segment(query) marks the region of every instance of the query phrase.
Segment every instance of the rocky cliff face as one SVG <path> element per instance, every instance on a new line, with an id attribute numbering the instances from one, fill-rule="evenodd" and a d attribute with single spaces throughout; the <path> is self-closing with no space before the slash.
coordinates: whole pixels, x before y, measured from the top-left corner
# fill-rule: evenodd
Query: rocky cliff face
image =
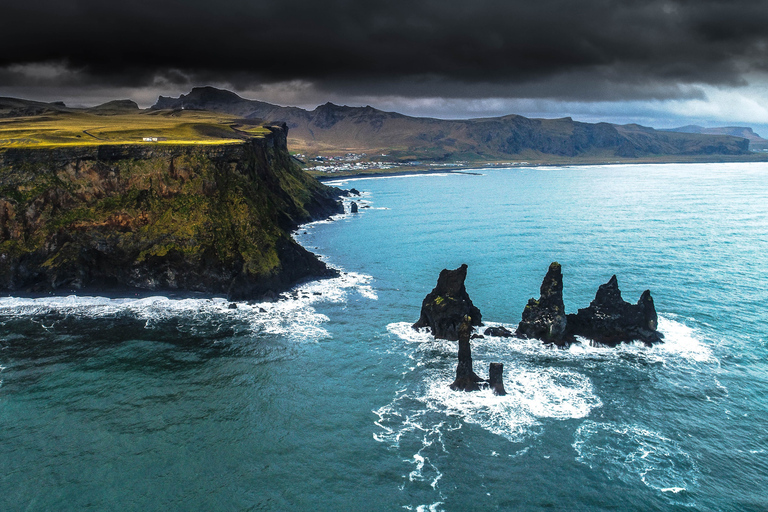
<path id="1" fill-rule="evenodd" d="M 286 146 L 286 125 L 270 126 L 271 134 L 236 144 L 210 145 L 130 145 L 43 149 L 8 149 L 0 153 L 0 289 L 10 292 L 131 289 L 195 291 L 227 295 L 232 299 L 256 298 L 280 291 L 302 279 L 333 274 L 326 266 L 292 239 L 290 233 L 298 224 L 342 211 L 337 190 L 324 187 L 292 164 Z"/>
<path id="2" fill-rule="evenodd" d="M 463 264 L 455 270 L 444 269 L 440 272 L 436 287 L 427 295 L 423 301 L 419 320 L 412 327 L 416 329 L 429 327 L 434 337 L 449 340 L 458 340 L 462 324 L 467 320 L 470 326 L 482 326 L 482 316 L 480 311 L 472 302 L 467 292 L 464 284 L 467 273 L 467 265 Z"/>
<path id="3" fill-rule="evenodd" d="M 522 314 L 522 320 L 517 329 L 516 334 L 520 336 L 539 339 L 559 345 L 563 345 L 566 328 L 566 317 L 563 296 L 563 279 L 561 265 L 554 261 L 550 266 L 540 288 L 540 296 L 538 300 L 531 297 Z"/>
<path id="4" fill-rule="evenodd" d="M 579 309 L 576 314 L 568 314 L 567 319 L 567 326 L 568 334 L 582 336 L 609 346 L 615 346 L 622 342 L 639 340 L 649 345 L 662 341 L 662 335 L 657 331 L 658 319 L 653 299 L 649 290 L 644 291 L 636 304 L 632 304 L 623 300 L 615 274 L 607 283 L 600 285 L 594 299 L 587 308 Z"/>

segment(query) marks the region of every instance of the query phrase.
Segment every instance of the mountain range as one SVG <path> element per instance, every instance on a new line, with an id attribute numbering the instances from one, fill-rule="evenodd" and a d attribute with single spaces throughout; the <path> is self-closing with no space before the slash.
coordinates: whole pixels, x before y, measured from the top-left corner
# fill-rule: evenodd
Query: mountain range
<path id="1" fill-rule="evenodd" d="M 310 110 L 294 107 L 285 107 L 243 98 L 232 92 L 211 87 L 200 87 L 176 98 L 160 96 L 153 109 L 205 109 L 250 118 L 285 122 L 289 128 L 289 143 L 292 151 L 313 155 L 349 152 L 364 153 L 399 160 L 442 161 L 496 161 L 508 159 L 540 160 L 545 159 L 628 159 L 662 157 L 732 156 L 749 155 L 750 139 L 743 134 L 754 134 L 750 128 L 742 128 L 743 132 L 703 133 L 682 130 L 664 131 L 633 124 L 587 123 L 575 121 L 569 117 L 558 119 L 532 119 L 517 115 L 489 118 L 454 120 L 412 117 L 369 107 L 349 107 L 327 103 Z"/>
<path id="2" fill-rule="evenodd" d="M 352 107 L 325 103 L 312 110 L 245 99 L 230 91 L 209 87 L 198 87 L 177 98 L 160 96 L 151 108 L 143 111 L 132 100 L 117 100 L 86 109 L 68 107 L 62 102 L 47 103 L 13 98 L 0 98 L 0 118 L 38 118 L 80 112 L 101 116 L 131 113 L 171 115 L 175 112 L 210 111 L 252 121 L 283 122 L 289 129 L 288 145 L 294 154 L 303 154 L 306 158 L 341 155 L 352 153 L 364 160 L 377 161 L 443 163 L 460 162 L 504 162 L 519 161 L 561 163 L 632 161 L 692 161 L 733 159 L 744 160 L 764 157 L 749 151 L 768 148 L 768 141 L 761 138 L 748 127 L 703 128 L 698 126 L 687 126 L 665 131 L 634 124 L 587 123 L 575 121 L 569 117 L 557 119 L 533 119 L 518 115 L 487 118 L 450 120 L 416 117 L 376 109 L 370 106 Z"/>

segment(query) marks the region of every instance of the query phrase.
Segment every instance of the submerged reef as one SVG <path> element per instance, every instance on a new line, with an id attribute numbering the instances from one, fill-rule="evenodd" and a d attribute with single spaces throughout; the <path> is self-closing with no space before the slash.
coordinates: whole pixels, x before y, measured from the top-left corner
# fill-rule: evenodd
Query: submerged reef
<path id="1" fill-rule="evenodd" d="M 302 280 L 337 274 L 293 240 L 290 233 L 300 224 L 344 211 L 338 199 L 342 191 L 321 184 L 295 166 L 286 148 L 287 126 L 269 125 L 267 134 L 238 143 L 186 145 L 162 144 L 152 145 L 130 144 L 25 149 L 12 147 L 0 152 L 0 291 L 19 293 L 65 293 L 81 290 L 108 292 L 139 290 L 194 292 L 225 295 L 233 301 L 273 296 Z"/>

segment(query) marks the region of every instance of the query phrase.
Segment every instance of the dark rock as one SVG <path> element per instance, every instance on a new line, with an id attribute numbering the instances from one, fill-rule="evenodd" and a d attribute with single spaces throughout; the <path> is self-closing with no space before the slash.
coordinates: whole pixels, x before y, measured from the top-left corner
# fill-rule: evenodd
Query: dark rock
<path id="1" fill-rule="evenodd" d="M 615 274 L 607 283 L 600 286 L 595 297 L 588 308 L 579 309 L 577 314 L 568 314 L 567 319 L 567 329 L 569 335 L 578 335 L 609 346 L 615 346 L 622 342 L 639 340 L 649 344 L 661 341 L 663 335 L 657 331 L 658 321 L 654 303 L 649 290 L 643 292 L 637 304 L 631 304 L 623 300 Z"/>
<path id="2" fill-rule="evenodd" d="M 236 303 L 232 302 L 233 303 L 229 303 L 228 308 L 229 309 L 238 309 L 238 307 Z"/>
<path id="3" fill-rule="evenodd" d="M 258 299 L 287 289 L 302 281 L 337 274 L 292 239 L 290 233 L 302 223 L 343 212 L 336 189 L 322 185 L 299 169 L 290 159 L 286 144 L 287 130 L 284 126 L 268 126 L 269 134 L 234 144 L 208 145 L 149 145 L 133 144 L 39 148 L 6 148 L 0 154 L 0 291 L 26 294 L 38 290 L 60 294 L 80 290 L 100 290 L 113 294 L 134 293 L 138 290 L 202 293 L 227 296 L 230 301 Z M 181 229 L 180 220 L 168 221 L 184 205 L 194 205 Z"/>
<path id="4" fill-rule="evenodd" d="M 321 296 L 323 294 L 320 292 L 313 292 L 313 295 L 317 296 Z"/>
<path id="5" fill-rule="evenodd" d="M 484 335 L 474 334 L 471 337 L 471 339 L 484 339 L 485 337 Z"/>
<path id="6" fill-rule="evenodd" d="M 360 196 L 360 192 L 356 189 L 355 188 L 351 188 L 349 191 L 349 195 L 353 195 Z"/>
<path id="7" fill-rule="evenodd" d="M 497 327 L 490 327 L 485 330 L 484 333 L 486 335 L 498 337 L 513 337 L 515 333 L 502 326 Z"/>
<path id="8" fill-rule="evenodd" d="M 275 302 L 279 300 L 279 295 L 272 290 L 268 290 L 263 294 L 262 295 L 261 300 L 264 302 Z"/>
<path id="9" fill-rule="evenodd" d="M 562 294 L 563 290 L 563 281 L 560 263 L 552 262 L 540 288 L 540 296 L 538 300 L 531 298 L 522 313 L 522 320 L 516 331 L 517 336 L 540 339 L 548 343 L 554 343 L 558 345 L 564 345 L 566 332 L 567 322 Z"/>
<path id="10" fill-rule="evenodd" d="M 503 363 L 490 363 L 489 372 L 489 378 L 488 382 L 495 395 L 502 396 L 507 394 L 504 388 L 503 381 Z"/>
<path id="11" fill-rule="evenodd" d="M 260 307 L 258 311 L 260 313 L 266 313 L 267 311 L 267 310 L 261 307 Z"/>
<path id="12" fill-rule="evenodd" d="M 423 300 L 420 319 L 412 326 L 416 329 L 429 326 L 434 337 L 449 340 L 459 340 L 459 328 L 465 317 L 469 317 L 470 326 L 481 326 L 481 314 L 479 309 L 473 305 L 464 285 L 468 266 L 464 264 L 456 270 L 443 269 L 440 273 L 436 287 Z"/>
<path id="13" fill-rule="evenodd" d="M 358 205 L 355 201 L 351 202 L 350 209 L 351 213 L 358 213 Z"/>
<path id="14" fill-rule="evenodd" d="M 458 362 L 456 372 L 456 380 L 449 386 L 453 391 L 476 391 L 480 389 L 479 383 L 484 381 L 480 377 L 475 374 L 472 367 L 472 362 L 470 342 L 470 336 L 472 329 L 472 321 L 469 315 L 465 315 L 462 320 L 458 328 Z"/>

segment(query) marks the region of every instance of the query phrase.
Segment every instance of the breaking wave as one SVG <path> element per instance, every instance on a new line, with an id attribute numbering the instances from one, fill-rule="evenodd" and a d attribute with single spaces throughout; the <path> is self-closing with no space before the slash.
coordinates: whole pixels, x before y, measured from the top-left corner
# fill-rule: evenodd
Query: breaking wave
<path id="1" fill-rule="evenodd" d="M 33 298 L 0 297 L 0 322 L 19 320 L 31 320 L 46 329 L 85 320 L 139 323 L 144 329 L 161 331 L 169 328 L 194 335 L 215 336 L 219 331 L 230 335 L 248 335 L 269 334 L 286 336 L 295 340 L 319 340 L 329 335 L 322 325 L 329 320 L 327 316 L 316 311 L 315 306 L 321 303 L 339 303 L 348 300 L 350 294 L 358 294 L 368 299 L 377 300 L 377 295 L 370 285 L 371 276 L 357 273 L 342 273 L 339 277 L 304 283 L 284 293 L 274 302 L 244 302 L 232 303 L 222 298 L 184 298 L 178 299 L 161 296 L 138 298 L 109 298 L 93 296 L 77 296 Z"/>

